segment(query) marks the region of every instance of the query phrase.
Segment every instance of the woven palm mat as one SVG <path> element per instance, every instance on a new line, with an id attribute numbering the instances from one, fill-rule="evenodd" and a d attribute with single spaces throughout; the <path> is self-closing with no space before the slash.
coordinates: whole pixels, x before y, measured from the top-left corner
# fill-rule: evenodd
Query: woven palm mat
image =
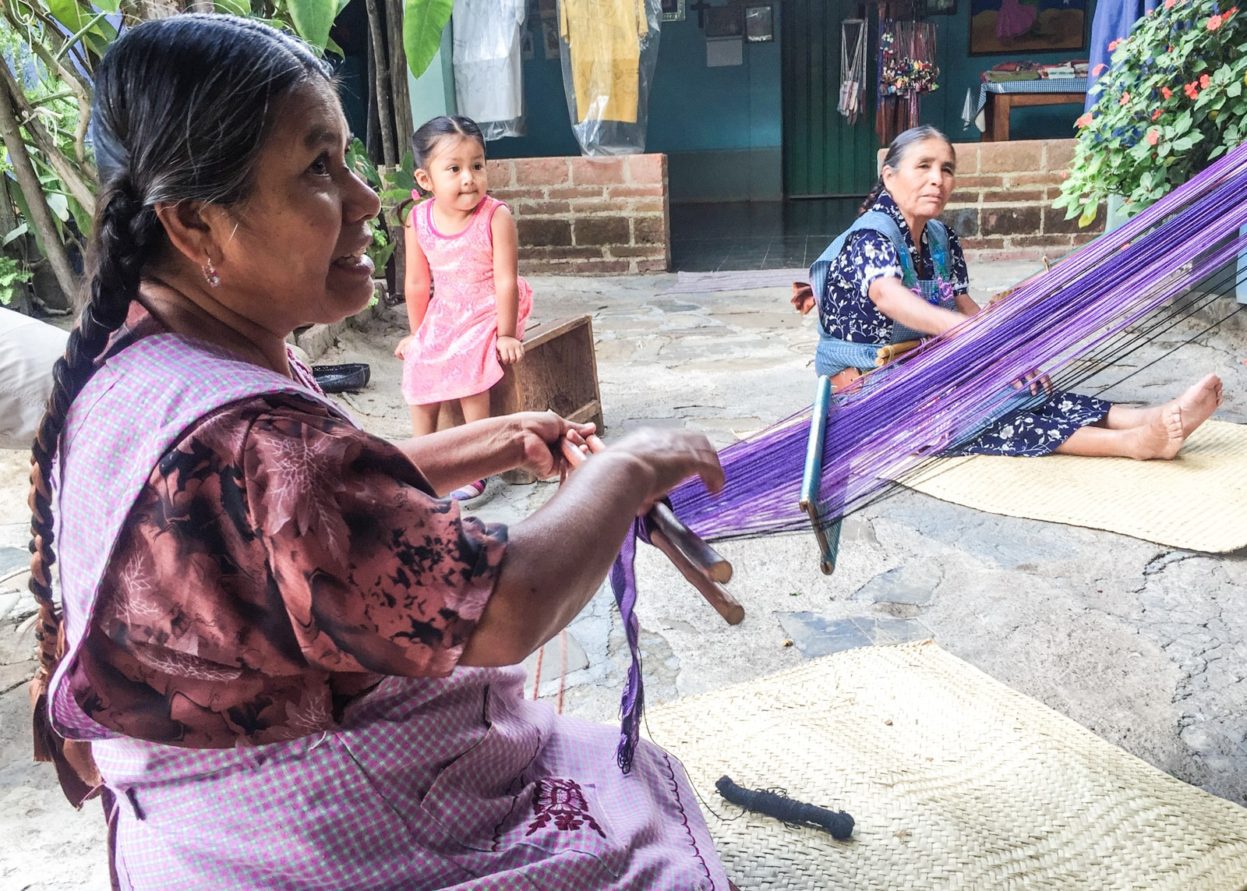
<path id="1" fill-rule="evenodd" d="M 1014 691 L 929 642 L 855 649 L 812 661 L 792 670 L 652 709 L 647 720 L 652 739 L 680 758 L 704 803 L 709 827 L 730 878 L 744 891 L 795 889 L 1059 888 L 1064 889 L 1231 889 L 1247 883 L 1247 810 L 1166 775 L 1036 701 Z M 713 783 L 724 774 L 746 788 L 783 787 L 792 798 L 850 813 L 856 822 L 852 840 L 839 843 L 821 829 L 792 826 L 738 808 L 718 796 Z"/>
<path id="2" fill-rule="evenodd" d="M 1209 420 L 1192 434 L 1174 461 L 1139 461 L 1123 458 L 1091 458 L 1051 455 L 1039 459 L 992 456 L 942 459 L 929 463 L 901 482 L 912 489 L 953 503 L 993 513 L 1107 530 L 1174 547 L 1212 553 L 1231 552 L 1247 546 L 1247 426 Z"/>

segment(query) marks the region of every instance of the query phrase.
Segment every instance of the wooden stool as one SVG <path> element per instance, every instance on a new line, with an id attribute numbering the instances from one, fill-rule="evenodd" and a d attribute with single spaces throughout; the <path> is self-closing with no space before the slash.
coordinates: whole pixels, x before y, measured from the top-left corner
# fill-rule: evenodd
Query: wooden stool
<path id="1" fill-rule="evenodd" d="M 595 422 L 599 435 L 604 428 L 590 315 L 583 316 L 546 322 L 530 322 L 526 329 L 524 341 L 525 356 L 517 365 L 504 368 L 504 377 L 490 390 L 490 412 L 494 416 L 523 411 L 543 411 L 547 409 L 576 422 Z M 464 423 L 458 400 L 441 403 L 437 428 L 442 429 Z M 524 471 L 511 471 L 502 476 L 511 483 L 531 483 L 534 478 Z"/>

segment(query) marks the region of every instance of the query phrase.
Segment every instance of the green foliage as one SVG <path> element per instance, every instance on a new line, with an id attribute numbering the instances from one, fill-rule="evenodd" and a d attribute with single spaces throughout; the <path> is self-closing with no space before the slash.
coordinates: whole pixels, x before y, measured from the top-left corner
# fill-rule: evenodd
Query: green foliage
<path id="1" fill-rule="evenodd" d="M 0 305 L 8 306 L 17 294 L 31 279 L 31 272 L 20 261 L 8 256 L 0 255 Z"/>
<path id="2" fill-rule="evenodd" d="M 377 274 L 382 274 L 397 246 L 397 241 L 391 237 L 387 225 L 392 224 L 389 215 L 383 215 L 383 219 L 370 221 L 372 244 L 367 253 L 373 263 Z M 348 145 L 346 159 L 349 166 L 376 191 L 381 191 L 382 181 L 377 168 L 370 159 L 362 142 L 356 138 Z"/>
<path id="3" fill-rule="evenodd" d="M 403 0 L 403 43 L 408 66 L 413 76 L 418 77 L 426 71 L 439 49 L 443 32 L 450 19 L 454 0 Z"/>
<path id="4" fill-rule="evenodd" d="M 1096 85 L 1100 97 L 1093 108 L 1076 122 L 1079 129 L 1072 170 L 1054 206 L 1067 209 L 1067 218 L 1079 217 L 1080 226 L 1090 225 L 1102 200 L 1113 194 L 1124 195 L 1127 214 L 1138 213 L 1244 140 L 1247 127 L 1247 20 L 1229 0 L 1167 0 L 1152 13 L 1137 21 L 1129 36 L 1117 42 L 1109 70 Z"/>

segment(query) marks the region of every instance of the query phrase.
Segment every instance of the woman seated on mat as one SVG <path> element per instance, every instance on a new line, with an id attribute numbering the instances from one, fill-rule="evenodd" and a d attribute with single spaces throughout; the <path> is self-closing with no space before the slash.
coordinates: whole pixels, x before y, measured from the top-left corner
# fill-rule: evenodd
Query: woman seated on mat
<path id="1" fill-rule="evenodd" d="M 884 160 L 881 179 L 864 203 L 858 220 L 836 239 L 811 270 L 812 295 L 818 307 L 820 335 L 815 364 L 818 374 L 832 376 L 833 388 L 842 388 L 873 366 L 873 348 L 947 332 L 980 310 L 968 293 L 968 274 L 957 236 L 938 219 L 954 187 L 955 151 L 946 136 L 931 126 L 920 126 L 901 133 L 892 143 Z M 1019 383 L 1034 392 L 1047 391 L 1047 399 L 1036 407 L 1013 411 L 989 425 L 977 437 L 950 450 L 949 454 L 964 454 L 1120 456 L 1140 459 L 1173 458 L 1189 435 L 1212 414 L 1223 398 L 1220 378 L 1210 373 L 1169 403 L 1139 409 L 1073 393 L 1053 391 L 1045 375 L 1034 375 Z"/>
<path id="2" fill-rule="evenodd" d="M 682 431 L 638 431 L 587 462 L 542 509 L 509 529 L 462 516 L 458 504 L 436 497 L 467 481 L 521 466 L 543 477 L 561 470 L 561 438 L 578 443 L 594 429 L 544 412 L 495 418 L 394 445 L 366 434 L 317 391 L 307 368 L 291 360 L 284 339 L 298 324 L 335 322 L 365 307 L 372 293 L 372 265 L 363 255 L 380 202 L 345 160 L 349 134 L 329 71 L 303 44 L 264 25 L 223 15 L 185 15 L 128 28 L 97 69 L 92 131 L 102 181 L 83 311 L 57 369 L 57 387 L 34 444 L 32 587 L 39 602 L 40 674 L 36 679 L 36 753 L 55 761 L 64 789 L 76 801 L 103 792 L 117 882 L 124 888 L 724 888 L 729 886 L 680 765 L 643 741 L 626 776 L 615 763 L 619 730 L 564 718 L 521 696 L 522 661 L 571 621 L 597 589 L 639 510 L 692 474 L 717 491 L 724 479 L 715 453 L 704 436 Z M 59 572 L 64 624 L 52 592 L 54 560 Z"/>

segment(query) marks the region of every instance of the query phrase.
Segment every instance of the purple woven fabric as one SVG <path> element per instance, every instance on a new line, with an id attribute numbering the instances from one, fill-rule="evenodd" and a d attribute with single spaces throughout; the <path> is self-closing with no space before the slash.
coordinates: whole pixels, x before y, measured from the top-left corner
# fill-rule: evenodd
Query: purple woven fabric
<path id="1" fill-rule="evenodd" d="M 118 737 L 89 722 L 68 696 L 55 697 L 57 726 L 69 736 L 92 739 L 93 755 L 115 800 L 116 862 L 122 887 L 139 889 L 382 889 L 483 888 L 726 889 L 727 882 L 681 765 L 651 743 L 638 743 L 628 776 L 612 765 L 620 736 L 613 728 L 555 716 L 547 706 L 522 699 L 523 670 L 514 667 L 497 669 L 458 668 L 447 678 L 390 678 L 346 709 L 340 729 L 283 743 L 225 750 L 195 750 Z M 62 530 L 59 565 L 71 638 L 79 638 L 94 607 L 95 589 L 129 507 L 159 455 L 205 412 L 232 400 L 300 385 L 212 353 L 186 339 L 163 335 L 143 339 L 113 358 L 82 393 L 71 414 L 58 492 Z"/>
<path id="2" fill-rule="evenodd" d="M 640 736 L 640 724 L 644 706 L 644 696 L 639 643 L 639 622 L 635 613 L 637 593 L 634 564 L 637 539 L 645 536 L 643 521 L 638 518 L 623 543 L 610 572 L 610 581 L 629 647 L 630 663 L 624 691 L 621 700 L 621 732 L 617 752 L 617 760 L 620 768 L 626 775 L 632 768 L 633 757 Z"/>

